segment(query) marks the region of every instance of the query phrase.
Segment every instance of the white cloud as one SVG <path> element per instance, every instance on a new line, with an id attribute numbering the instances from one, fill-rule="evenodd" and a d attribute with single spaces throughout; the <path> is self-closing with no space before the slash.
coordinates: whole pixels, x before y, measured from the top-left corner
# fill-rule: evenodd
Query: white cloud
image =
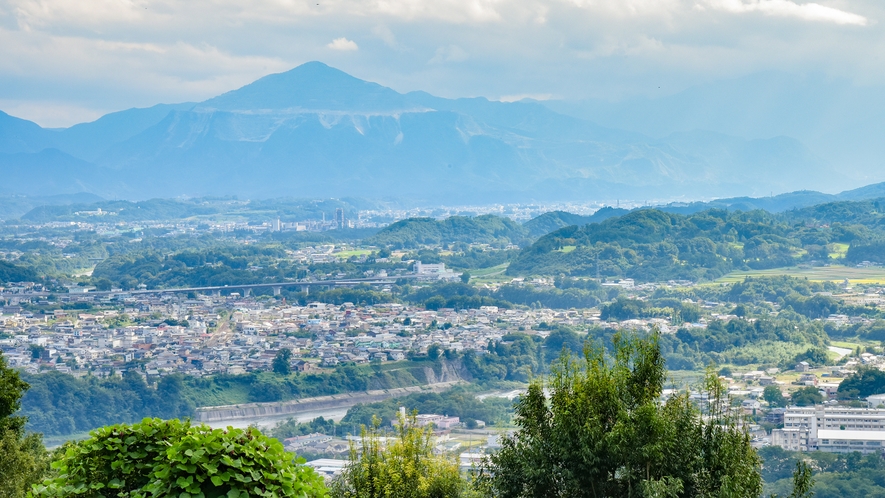
<path id="1" fill-rule="evenodd" d="M 339 51 L 354 51 L 358 50 L 358 46 L 355 42 L 344 37 L 340 37 L 342 38 L 337 38 L 327 45 L 328 48 Z"/>
<path id="2" fill-rule="evenodd" d="M 16 109 L 46 121 L 45 101 L 65 106 L 56 122 L 110 109 L 204 99 L 235 88 L 270 73 L 283 71 L 311 60 L 319 60 L 353 74 L 402 91 L 423 90 L 446 97 L 479 96 L 535 97 L 551 94 L 563 99 L 598 98 L 612 99 L 666 89 L 672 93 L 693 85 L 768 70 L 823 73 L 872 84 L 885 82 L 885 66 L 877 63 L 885 47 L 885 3 L 880 0 L 311 0 L 188 0 L 0 0 L 0 109 Z"/>
<path id="3" fill-rule="evenodd" d="M 448 62 L 463 62 L 469 58 L 469 54 L 457 45 L 449 45 L 447 46 L 437 48 L 433 57 L 427 62 L 431 64 L 440 64 Z"/>
<path id="4" fill-rule="evenodd" d="M 759 12 L 770 16 L 795 18 L 808 21 L 829 22 L 842 25 L 854 25 L 865 26 L 869 21 L 863 16 L 842 10 L 814 3 L 799 4 L 788 0 L 711 0 L 710 4 L 715 8 L 735 13 Z"/>
<path id="5" fill-rule="evenodd" d="M 372 28 L 372 33 L 386 44 L 391 47 L 396 47 L 397 45 L 396 38 L 393 32 L 388 26 L 384 25 L 379 25 Z"/>

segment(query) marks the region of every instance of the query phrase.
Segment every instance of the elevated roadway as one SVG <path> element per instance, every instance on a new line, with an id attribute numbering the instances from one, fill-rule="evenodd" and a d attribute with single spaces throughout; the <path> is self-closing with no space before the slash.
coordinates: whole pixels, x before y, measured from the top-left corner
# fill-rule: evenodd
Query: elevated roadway
<path id="1" fill-rule="evenodd" d="M 302 292 L 309 292 L 310 287 L 349 287 L 366 284 L 371 285 L 387 285 L 395 283 L 398 279 L 416 279 L 419 275 L 410 274 L 408 275 L 354 279 L 342 279 L 299 281 L 290 281 L 269 283 L 235 284 L 216 286 L 189 287 L 154 289 L 143 289 L 124 291 L 92 291 L 81 293 L 68 293 L 32 292 L 20 293 L 0 293 L 0 299 L 19 299 L 31 297 L 42 297 L 52 294 L 56 295 L 79 296 L 87 295 L 92 296 L 115 296 L 122 295 L 133 296 L 147 294 L 198 293 L 207 293 L 218 294 L 223 291 L 236 290 L 242 290 L 245 296 L 249 296 L 254 289 L 272 289 L 274 295 L 279 295 L 283 287 L 299 287 Z"/>

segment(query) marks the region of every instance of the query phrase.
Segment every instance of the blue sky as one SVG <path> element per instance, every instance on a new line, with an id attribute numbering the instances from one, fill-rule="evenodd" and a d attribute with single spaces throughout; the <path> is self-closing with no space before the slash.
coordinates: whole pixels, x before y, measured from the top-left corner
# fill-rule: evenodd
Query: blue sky
<path id="1" fill-rule="evenodd" d="M 106 112 L 161 103 L 203 100 L 273 72 L 284 71 L 307 61 L 319 60 L 360 77 L 403 91 L 424 90 L 445 97 L 481 96 L 508 101 L 524 97 L 565 99 L 653 97 L 671 94 L 691 86 L 771 70 L 799 73 L 821 73 L 865 86 L 885 84 L 883 64 L 885 3 L 873 0 L 581 0 L 546 1 L 526 0 L 251 0 L 247 2 L 227 0 L 0 0 L 0 109 L 46 126 L 64 126 L 94 119 Z"/>

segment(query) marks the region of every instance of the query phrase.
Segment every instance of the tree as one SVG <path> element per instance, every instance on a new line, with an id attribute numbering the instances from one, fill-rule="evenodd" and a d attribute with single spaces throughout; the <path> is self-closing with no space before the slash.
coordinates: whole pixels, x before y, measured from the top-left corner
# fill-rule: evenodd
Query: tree
<path id="1" fill-rule="evenodd" d="M 441 351 L 441 347 L 437 344 L 433 344 L 428 347 L 427 353 L 429 359 L 435 361 L 440 358 Z"/>
<path id="2" fill-rule="evenodd" d="M 381 441 L 380 420 L 374 417 L 372 427 L 363 426 L 361 433 L 362 445 L 361 452 L 351 445 L 349 462 L 344 471 L 331 485 L 330 494 L 333 498 L 458 498 L 467 492 L 466 482 L 461 478 L 458 463 L 433 454 L 433 432 L 431 427 L 417 427 L 415 413 L 407 417 L 400 415 L 393 442 L 384 447 Z"/>
<path id="3" fill-rule="evenodd" d="M 470 282 L 471 276 L 469 272 L 465 271 L 460 275 L 460 281 L 466 284 Z"/>
<path id="4" fill-rule="evenodd" d="M 781 390 L 778 386 L 774 385 L 766 386 L 763 392 L 763 399 L 768 402 L 770 407 L 783 407 L 786 405 L 786 401 L 783 395 Z"/>
<path id="5" fill-rule="evenodd" d="M 5 358 L 0 353 L 0 496 L 12 498 L 24 497 L 31 485 L 39 481 L 48 468 L 48 458 L 42 443 L 42 437 L 38 434 L 26 434 L 25 429 L 26 417 L 13 416 L 20 409 L 22 395 L 30 386 L 21 380 L 17 371 L 7 366 Z"/>
<path id="6" fill-rule="evenodd" d="M 812 347 L 805 352 L 800 354 L 795 357 L 794 362 L 798 363 L 802 361 L 806 361 L 813 366 L 819 366 L 826 365 L 829 361 L 829 357 L 825 348 L 818 348 Z"/>
<path id="7" fill-rule="evenodd" d="M 858 368 L 857 372 L 846 377 L 839 386 L 838 391 L 841 398 L 859 397 L 864 398 L 874 394 L 885 393 L 885 372 L 873 367 L 862 366 Z"/>
<path id="8" fill-rule="evenodd" d="M 266 437 L 255 428 L 222 430 L 175 420 L 146 419 L 136 424 L 110 426 L 94 430 L 88 440 L 67 444 L 63 454 L 54 465 L 57 475 L 34 487 L 34 498 L 114 496 L 139 497 L 182 496 L 209 498 L 252 496 L 275 497 L 317 497 L 327 495 L 322 478 L 300 460 L 296 462 L 277 440 Z"/>
<path id="9" fill-rule="evenodd" d="M 292 351 L 287 348 L 282 348 L 277 353 L 272 362 L 272 366 L 274 373 L 281 375 L 289 375 L 291 372 L 291 367 L 290 362 L 292 355 Z"/>
<path id="10" fill-rule="evenodd" d="M 610 356 L 599 346 L 588 347 L 582 360 L 565 353 L 554 367 L 549 384 L 549 398 L 541 381 L 533 381 L 516 406 L 516 432 L 502 440 L 502 449 L 484 462 L 478 481 L 480 487 L 492 495 L 509 498 L 542 496 L 553 497 L 641 496 L 678 497 L 716 496 L 755 497 L 761 493 L 760 459 L 750 444 L 751 438 L 730 410 L 723 386 L 713 372 L 709 372 L 704 386 L 710 398 L 703 415 L 685 392 L 671 396 L 666 402 L 660 402 L 666 373 L 657 334 L 645 338 L 616 334 L 613 340 L 614 349 Z"/>
<path id="11" fill-rule="evenodd" d="M 802 387 L 791 395 L 792 403 L 798 406 L 809 406 L 823 402 L 823 397 L 817 388 L 810 386 Z"/>
<path id="12" fill-rule="evenodd" d="M 544 352 L 547 362 L 551 362 L 561 355 L 564 348 L 575 354 L 582 354 L 584 339 L 572 330 L 566 327 L 558 327 L 552 331 L 544 341 Z"/>
<path id="13" fill-rule="evenodd" d="M 443 297 L 439 295 L 435 295 L 426 300 L 424 304 L 427 310 L 438 310 L 445 307 L 448 301 Z"/>

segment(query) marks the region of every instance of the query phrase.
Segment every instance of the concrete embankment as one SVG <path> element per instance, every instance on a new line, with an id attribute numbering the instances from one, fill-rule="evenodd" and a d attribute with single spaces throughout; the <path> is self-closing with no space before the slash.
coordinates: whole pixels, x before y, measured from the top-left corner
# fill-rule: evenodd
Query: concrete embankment
<path id="1" fill-rule="evenodd" d="M 450 381 L 418 386 L 381 390 L 347 393 L 279 402 L 254 403 L 198 408 L 195 419 L 199 422 L 211 423 L 247 419 L 274 418 L 282 418 L 288 415 L 295 416 L 300 413 L 344 409 L 363 403 L 372 403 L 419 392 L 441 392 L 449 389 L 460 381 Z"/>

